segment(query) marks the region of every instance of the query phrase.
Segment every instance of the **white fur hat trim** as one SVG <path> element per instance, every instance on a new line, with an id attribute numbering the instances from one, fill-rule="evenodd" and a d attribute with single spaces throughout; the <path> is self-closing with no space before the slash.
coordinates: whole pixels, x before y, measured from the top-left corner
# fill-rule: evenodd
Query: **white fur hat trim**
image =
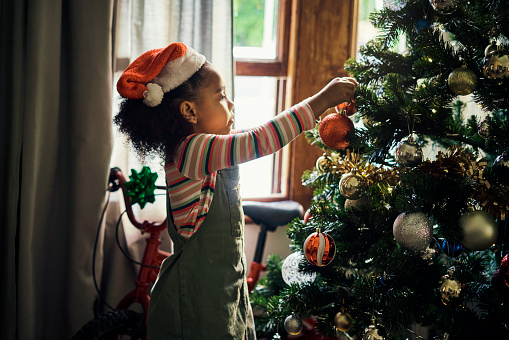
<path id="1" fill-rule="evenodd" d="M 167 62 L 161 71 L 151 82 L 160 85 L 164 93 L 168 92 L 184 83 L 186 81 L 203 66 L 206 60 L 205 56 L 201 55 L 189 46 L 186 53 L 181 57 Z"/>

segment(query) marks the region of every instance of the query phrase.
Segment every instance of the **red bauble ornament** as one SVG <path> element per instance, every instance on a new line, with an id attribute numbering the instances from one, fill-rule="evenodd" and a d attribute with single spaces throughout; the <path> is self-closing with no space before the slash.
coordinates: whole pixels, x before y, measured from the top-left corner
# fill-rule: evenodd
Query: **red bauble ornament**
<path id="1" fill-rule="evenodd" d="M 307 223 L 312 216 L 309 209 L 305 212 L 304 217 L 304 223 Z"/>
<path id="2" fill-rule="evenodd" d="M 319 135 L 323 143 L 329 148 L 337 150 L 345 148 L 349 145 L 349 143 L 346 138 L 347 134 L 354 129 L 353 122 L 346 115 L 334 113 L 325 117 L 321 122 L 319 128 Z"/>
<path id="3" fill-rule="evenodd" d="M 351 115 L 355 114 L 356 110 L 355 105 L 355 100 L 351 100 L 353 101 L 349 103 L 347 102 L 345 102 L 336 106 L 335 108 L 337 113 L 343 113 L 347 116 L 351 116 Z"/>
<path id="4" fill-rule="evenodd" d="M 498 268 L 494 273 L 491 279 L 492 286 L 501 292 L 507 294 L 509 293 L 509 287 L 507 279 L 507 277 L 504 278 L 504 276 Z"/>
<path id="5" fill-rule="evenodd" d="M 503 282 L 509 287 L 509 254 L 508 254 L 504 256 L 502 260 L 499 268 L 500 274 L 500 276 Z"/>
<path id="6" fill-rule="evenodd" d="M 509 254 L 506 254 L 501 261 L 500 266 L 500 270 L 504 272 L 508 272 L 509 274 Z"/>
<path id="7" fill-rule="evenodd" d="M 304 243 L 304 253 L 307 260 L 312 264 L 318 266 L 325 266 L 329 264 L 333 259 L 335 255 L 336 251 L 336 247 L 334 241 L 328 234 L 321 232 L 318 228 L 317 232 L 316 232 L 308 236 Z"/>

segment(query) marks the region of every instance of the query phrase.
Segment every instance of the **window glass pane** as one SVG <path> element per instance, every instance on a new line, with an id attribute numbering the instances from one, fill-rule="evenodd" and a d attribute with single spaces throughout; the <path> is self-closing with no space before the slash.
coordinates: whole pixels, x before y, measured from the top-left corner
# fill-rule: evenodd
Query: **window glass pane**
<path id="1" fill-rule="evenodd" d="M 357 46 L 359 47 L 366 44 L 370 40 L 374 38 L 380 34 L 380 30 L 374 27 L 371 23 L 369 19 L 369 15 L 376 10 L 377 11 L 384 9 L 383 0 L 361 0 L 359 8 L 358 34 L 357 37 Z M 406 35 L 400 35 L 396 40 L 393 50 L 400 53 L 406 50 Z"/>
<path id="2" fill-rule="evenodd" d="M 235 58 L 262 59 L 276 59 L 277 29 L 277 16 L 278 0 L 234 0 L 233 4 L 234 12 L 234 44 L 233 53 Z"/>
<path id="3" fill-rule="evenodd" d="M 367 44 L 366 43 L 370 40 L 379 34 L 379 30 L 374 27 L 369 20 L 369 16 L 373 11 L 378 10 L 377 11 L 383 8 L 383 0 L 361 0 L 359 8 L 359 17 L 357 39 L 357 47 Z"/>
<path id="4" fill-rule="evenodd" d="M 235 76 L 234 81 L 234 95 L 235 111 L 235 129 L 247 129 L 259 126 L 274 117 L 276 109 L 276 77 Z M 241 194 L 243 198 L 266 197 L 272 194 L 273 169 L 273 156 L 269 155 L 240 165 L 241 179 Z"/>

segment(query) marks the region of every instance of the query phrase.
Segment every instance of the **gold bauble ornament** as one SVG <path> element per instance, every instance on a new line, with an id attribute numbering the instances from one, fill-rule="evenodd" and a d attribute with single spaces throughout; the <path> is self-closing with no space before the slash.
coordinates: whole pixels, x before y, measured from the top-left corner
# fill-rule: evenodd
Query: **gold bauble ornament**
<path id="1" fill-rule="evenodd" d="M 414 143 L 413 139 L 410 135 L 406 140 L 401 141 L 396 147 L 394 157 L 397 163 L 402 166 L 407 167 L 414 167 L 420 164 L 423 158 L 423 154 L 422 150 L 418 144 Z"/>
<path id="2" fill-rule="evenodd" d="M 337 330 L 342 331 L 348 331 L 352 325 L 353 321 L 352 317 L 348 313 L 344 312 L 339 312 L 335 315 L 334 320 L 334 324 Z"/>
<path id="3" fill-rule="evenodd" d="M 365 191 L 365 185 L 364 180 L 361 176 L 357 175 L 355 171 L 344 174 L 341 178 L 339 184 L 339 189 L 342 196 L 352 200 L 356 200 L 360 198 L 364 195 Z"/>
<path id="4" fill-rule="evenodd" d="M 460 297 L 462 289 L 462 284 L 450 274 L 445 274 L 447 275 L 442 276 L 440 283 L 441 285 L 439 290 L 443 304 L 446 305 L 456 300 Z"/>
<path id="5" fill-rule="evenodd" d="M 490 52 L 483 60 L 483 65 L 481 69 L 483 75 L 489 80 L 496 85 L 502 85 L 509 77 L 509 53 L 505 50 L 498 46 L 498 50 Z"/>
<path id="6" fill-rule="evenodd" d="M 296 335 L 300 333 L 302 331 L 303 327 L 303 322 L 301 318 L 296 314 L 293 311 L 292 314 L 287 317 L 284 322 L 284 327 L 287 332 L 292 335 Z"/>
<path id="7" fill-rule="evenodd" d="M 474 72 L 466 67 L 466 65 L 464 65 L 455 69 L 449 74 L 448 79 L 448 85 L 452 92 L 457 95 L 467 95 L 473 92 L 477 85 L 477 78 Z"/>
<path id="8" fill-rule="evenodd" d="M 485 56 L 487 56 L 491 53 L 497 50 L 497 46 L 496 41 L 492 41 L 485 49 L 484 54 L 485 52 Z"/>
<path id="9" fill-rule="evenodd" d="M 461 241 L 464 247 L 470 250 L 475 251 L 485 250 L 491 247 L 496 242 L 498 235 L 498 227 L 494 218 L 489 214 L 481 210 L 468 212 L 460 217 L 459 224 L 463 231 L 463 237 Z"/>
<path id="10" fill-rule="evenodd" d="M 378 330 L 376 326 L 374 325 L 369 325 L 365 330 L 365 331 L 364 335 L 362 339 L 365 340 L 384 340 L 385 338 L 378 333 Z"/>
<path id="11" fill-rule="evenodd" d="M 316 163 L 316 167 L 320 172 L 329 171 L 332 167 L 332 160 L 326 155 L 328 154 L 324 154 L 317 159 Z"/>

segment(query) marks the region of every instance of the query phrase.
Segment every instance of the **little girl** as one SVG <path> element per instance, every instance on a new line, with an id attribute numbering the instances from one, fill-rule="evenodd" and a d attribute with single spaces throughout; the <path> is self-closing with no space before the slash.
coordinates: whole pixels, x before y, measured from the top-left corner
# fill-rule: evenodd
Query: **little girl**
<path id="1" fill-rule="evenodd" d="M 329 108 L 352 100 L 357 82 L 352 78 L 336 78 L 315 95 L 283 112 L 262 126 L 248 131 L 233 133 L 234 105 L 226 95 L 223 78 L 204 57 L 182 43 L 173 43 L 165 48 L 148 51 L 135 60 L 123 73 L 117 84 L 118 91 L 124 98 L 120 111 L 114 120 L 142 158 L 159 154 L 165 161 L 168 204 L 168 231 L 174 244 L 174 253 L 163 262 L 157 281 L 152 289 L 147 319 L 149 340 L 189 339 L 255 339 L 254 324 L 248 297 L 244 248 L 244 219 L 238 185 L 238 164 L 274 153 L 303 132 L 313 128 L 318 117 Z"/>

